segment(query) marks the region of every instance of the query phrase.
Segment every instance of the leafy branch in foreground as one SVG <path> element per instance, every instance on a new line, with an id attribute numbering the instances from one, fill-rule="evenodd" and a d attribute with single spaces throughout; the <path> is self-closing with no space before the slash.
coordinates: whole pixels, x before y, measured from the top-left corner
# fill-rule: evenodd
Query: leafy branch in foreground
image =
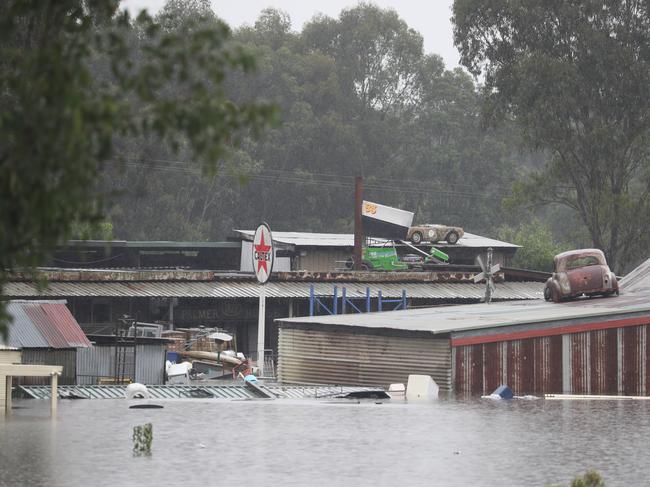
<path id="1" fill-rule="evenodd" d="M 118 12 L 118 2 L 111 0 L 11 0 L 0 4 L 0 209 L 0 293 L 10 271 L 19 268 L 32 269 L 41 263 L 48 249 L 69 237 L 74 224 L 101 222 L 102 204 L 96 185 L 99 170 L 113 157 L 116 137 L 158 137 L 177 150 L 185 144 L 206 174 L 213 174 L 219 161 L 248 134 L 256 134 L 276 116 L 272 105 L 260 103 L 234 103 L 222 86 L 229 73 L 236 70 L 249 72 L 255 68 L 255 59 L 244 50 L 229 43 L 230 29 L 216 18 L 200 17 L 171 29 L 165 18 L 152 19 L 144 13 L 132 22 L 126 12 Z M 0 334 L 6 333 L 7 316 L 0 301 Z M 182 90 L 168 90 L 171 83 Z"/>

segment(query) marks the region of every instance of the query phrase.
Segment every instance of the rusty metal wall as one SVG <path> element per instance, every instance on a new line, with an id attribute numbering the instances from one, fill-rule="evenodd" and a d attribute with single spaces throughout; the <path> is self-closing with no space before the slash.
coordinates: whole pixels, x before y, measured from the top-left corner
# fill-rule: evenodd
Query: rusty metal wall
<path id="1" fill-rule="evenodd" d="M 285 383 L 350 385 L 387 387 L 390 383 L 406 383 L 410 374 L 422 374 L 431 375 L 442 390 L 451 390 L 451 347 L 448 339 L 421 338 L 413 338 L 345 332 L 289 328 L 282 326 L 279 330 L 278 365 L 278 380 Z"/>
<path id="2" fill-rule="evenodd" d="M 454 348 L 455 363 L 454 388 L 457 392 L 469 394 L 490 394 L 499 384 L 508 384 L 517 395 L 527 394 L 562 393 L 607 395 L 612 394 L 635 395 L 650 395 L 650 379 L 647 372 L 650 365 L 650 351 L 648 347 L 648 325 L 642 325 L 561 335 L 464 346 Z"/>
<path id="3" fill-rule="evenodd" d="M 77 351 L 82 349 L 67 349 L 27 348 L 22 350 L 22 364 L 52 365 L 59 365 L 63 367 L 62 374 L 59 378 L 59 384 L 64 385 L 72 385 L 76 383 L 76 357 Z M 26 385 L 46 385 L 50 383 L 50 377 L 21 377 L 20 383 Z"/>

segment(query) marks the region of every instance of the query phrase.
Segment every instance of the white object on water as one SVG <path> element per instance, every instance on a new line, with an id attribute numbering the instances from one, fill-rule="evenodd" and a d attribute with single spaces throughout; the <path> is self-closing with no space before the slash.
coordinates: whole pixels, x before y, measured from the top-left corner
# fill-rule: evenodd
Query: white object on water
<path id="1" fill-rule="evenodd" d="M 404 384 L 402 383 L 395 383 L 389 385 L 388 392 L 391 397 L 400 398 L 404 398 L 406 393 L 406 388 Z"/>
<path id="2" fill-rule="evenodd" d="M 146 386 L 140 383 L 132 383 L 127 386 L 125 395 L 127 399 L 134 399 L 138 398 L 149 399 L 150 396 Z"/>
<path id="3" fill-rule="evenodd" d="M 481 396 L 482 400 L 483 399 L 502 400 L 503 398 L 498 394 L 497 394 L 491 393 L 493 394 L 485 395 Z"/>
<path id="4" fill-rule="evenodd" d="M 417 400 L 434 400 L 438 398 L 439 391 L 439 387 L 430 375 L 408 375 L 408 382 L 406 390 L 406 398 L 408 401 Z"/>
<path id="5" fill-rule="evenodd" d="M 178 364 L 171 364 L 167 369 L 167 384 L 189 384 L 189 372 L 192 368 L 192 364 L 189 362 L 182 362 Z"/>

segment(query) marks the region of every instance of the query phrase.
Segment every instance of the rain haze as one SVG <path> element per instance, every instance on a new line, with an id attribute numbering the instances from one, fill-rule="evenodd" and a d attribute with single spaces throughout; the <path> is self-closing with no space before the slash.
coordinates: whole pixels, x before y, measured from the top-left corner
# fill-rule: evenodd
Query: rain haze
<path id="1" fill-rule="evenodd" d="M 372 3 L 383 8 L 394 9 L 405 22 L 423 36 L 425 52 L 437 54 L 442 57 L 448 70 L 458 66 L 459 54 L 453 43 L 453 28 L 451 20 L 452 0 L 437 0 L 433 2 L 425 2 L 414 0 L 393 1 L 381 0 Z M 245 2 L 211 1 L 214 11 L 234 28 L 247 24 L 252 25 L 263 9 L 271 7 L 284 11 L 290 15 L 293 30 L 300 30 L 302 26 L 316 15 L 321 14 L 336 18 L 343 9 L 353 7 L 359 3 L 347 0 L 334 0 L 326 2 L 310 2 L 294 0 L 254 0 Z M 133 15 L 143 9 L 155 14 L 165 4 L 165 0 L 126 0 L 122 3 Z"/>
<path id="2" fill-rule="evenodd" d="M 650 485 L 646 446 L 650 431 L 650 83 L 650 13 L 647 0 L 490 1 L 486 0 L 91 0 L 0 0 L 0 315 L 0 486 L 164 485 L 190 487 L 211 485 L 414 486 Z"/>

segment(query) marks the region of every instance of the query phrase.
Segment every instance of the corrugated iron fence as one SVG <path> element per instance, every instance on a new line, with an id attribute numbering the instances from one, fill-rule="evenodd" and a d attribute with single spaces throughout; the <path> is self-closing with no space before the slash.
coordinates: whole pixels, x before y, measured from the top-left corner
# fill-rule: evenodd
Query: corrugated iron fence
<path id="1" fill-rule="evenodd" d="M 551 336 L 454 347 L 454 387 L 457 392 L 475 394 L 489 394 L 500 384 L 508 384 L 516 394 L 537 394 L 548 393 L 650 395 L 650 378 L 647 372 L 650 362 L 650 351 L 648 345 L 648 325 L 641 325 Z"/>
<path id="2" fill-rule="evenodd" d="M 22 350 L 22 364 L 50 365 L 58 365 L 63 366 L 62 376 L 59 379 L 59 384 L 64 385 L 76 384 L 76 362 L 77 350 L 86 350 L 84 349 L 59 349 L 37 348 L 26 348 Z M 26 385 L 46 385 L 50 383 L 50 377 L 20 377 L 20 383 Z"/>
<path id="3" fill-rule="evenodd" d="M 98 384 L 101 378 L 109 378 L 115 375 L 115 346 L 101 346 L 97 345 L 91 348 L 78 349 L 76 366 L 78 385 L 91 385 Z M 135 377 L 129 377 L 132 381 L 147 384 L 164 384 L 164 378 L 165 356 L 166 356 L 165 345 L 147 345 L 139 344 L 136 349 L 135 368 Z M 133 376 L 132 371 L 126 371 L 126 375 Z M 130 354 L 132 359 L 133 349 L 126 352 Z"/>

